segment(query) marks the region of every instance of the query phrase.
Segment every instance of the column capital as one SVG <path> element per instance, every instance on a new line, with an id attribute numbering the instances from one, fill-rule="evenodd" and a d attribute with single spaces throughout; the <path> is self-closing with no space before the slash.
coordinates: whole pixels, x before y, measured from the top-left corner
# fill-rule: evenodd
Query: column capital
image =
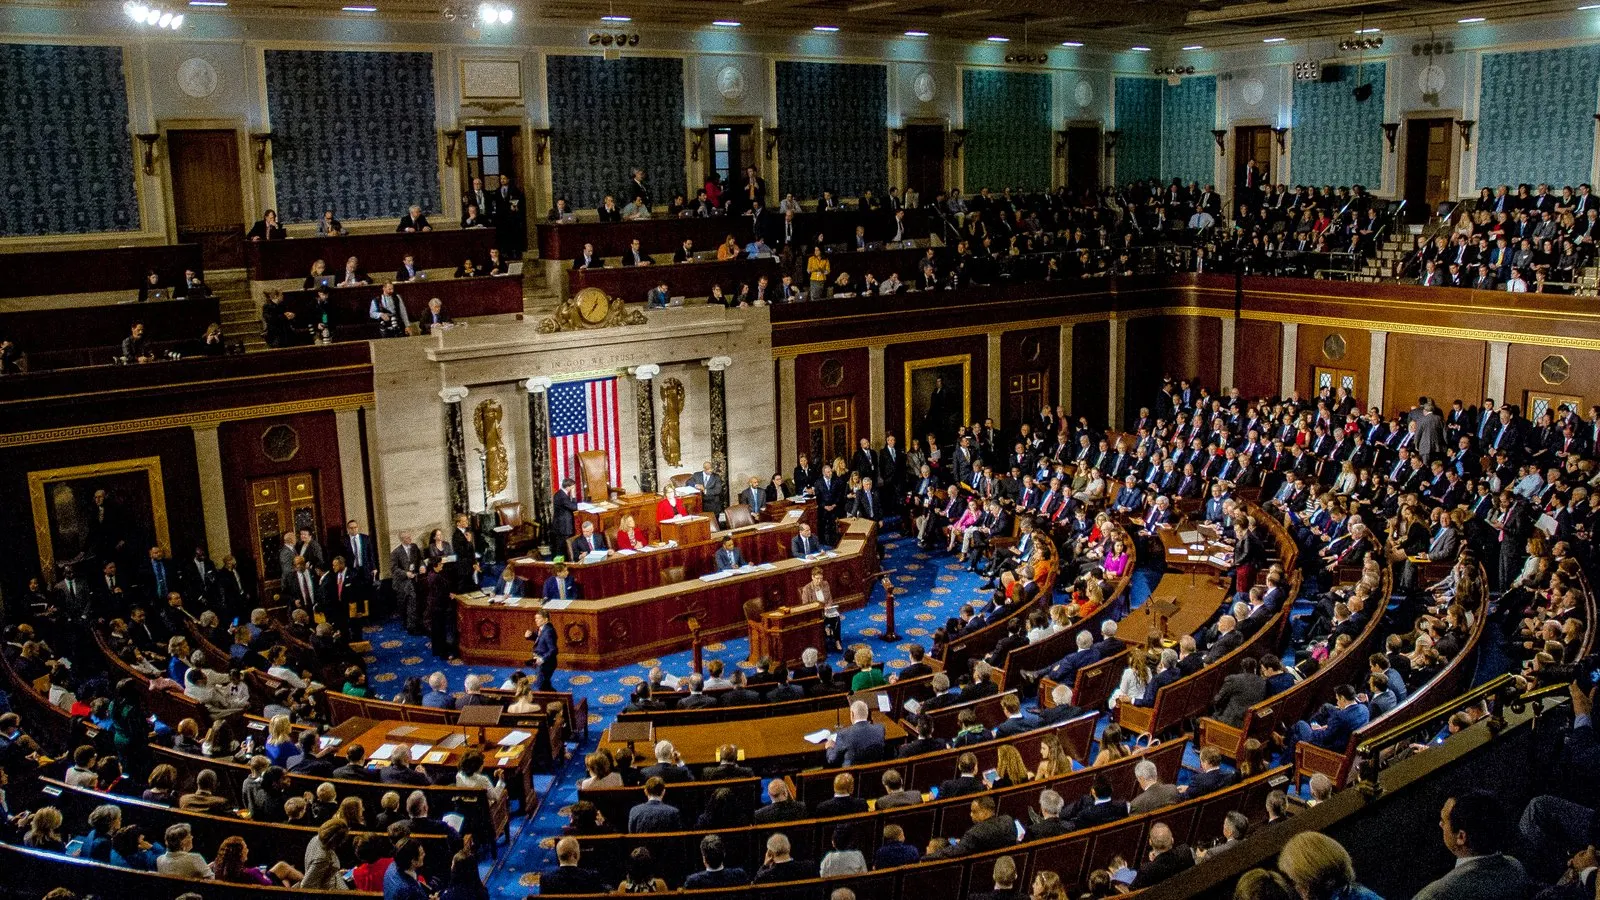
<path id="1" fill-rule="evenodd" d="M 531 377 L 525 381 L 524 386 L 527 392 L 531 394 L 546 393 L 553 384 L 552 379 L 545 377 Z"/>
<path id="2" fill-rule="evenodd" d="M 643 364 L 627 369 L 628 373 L 641 382 L 649 381 L 660 375 L 661 369 L 658 364 Z"/>
<path id="3" fill-rule="evenodd" d="M 710 371 L 715 372 L 723 371 L 731 366 L 733 362 L 732 358 L 728 356 L 716 356 L 703 361 L 703 363 Z"/>
<path id="4" fill-rule="evenodd" d="M 439 391 L 439 398 L 447 404 L 454 404 L 459 403 L 467 398 L 469 394 L 469 389 L 464 386 L 453 386 L 444 388 Z"/>

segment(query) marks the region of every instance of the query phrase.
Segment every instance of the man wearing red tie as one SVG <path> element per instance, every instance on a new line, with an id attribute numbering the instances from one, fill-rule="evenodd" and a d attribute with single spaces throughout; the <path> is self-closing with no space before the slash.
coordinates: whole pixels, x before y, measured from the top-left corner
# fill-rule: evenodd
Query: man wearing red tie
<path id="1" fill-rule="evenodd" d="M 344 591 L 350 582 L 350 572 L 346 569 L 344 557 L 336 555 L 331 563 L 331 570 L 324 575 L 317 611 L 322 613 L 329 623 L 342 630 L 349 618 L 349 598 Z"/>

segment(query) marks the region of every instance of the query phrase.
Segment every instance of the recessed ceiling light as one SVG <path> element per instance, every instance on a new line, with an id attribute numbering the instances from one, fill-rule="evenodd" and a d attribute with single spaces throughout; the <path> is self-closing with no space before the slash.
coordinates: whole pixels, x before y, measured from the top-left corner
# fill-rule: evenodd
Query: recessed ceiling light
<path id="1" fill-rule="evenodd" d="M 631 22 L 632 18 L 631 16 L 619 15 L 607 15 L 601 17 L 601 21 L 619 23 Z"/>
<path id="2" fill-rule="evenodd" d="M 1362 28 L 1355 31 L 1356 34 L 1368 34 L 1381 32 L 1381 29 L 1376 27 L 1371 27 L 1367 28 Z"/>
<path id="3" fill-rule="evenodd" d="M 1009 37 L 998 35 L 990 35 L 985 39 L 990 42 L 1001 43 L 1005 43 L 1010 41 Z"/>
<path id="4" fill-rule="evenodd" d="M 1128 49 L 1135 52 L 1150 52 L 1151 48 L 1147 46 L 1133 46 Z"/>
<path id="5" fill-rule="evenodd" d="M 367 13 L 376 12 L 377 8 L 373 6 L 344 6 L 341 10 L 348 12 L 352 12 Z"/>
<path id="6" fill-rule="evenodd" d="M 1203 45 L 1188 45 L 1181 48 L 1182 50 L 1187 51 L 1193 51 L 1200 50 L 1204 49 Z"/>
<path id="7" fill-rule="evenodd" d="M 1600 9 L 1600 4 L 1585 4 L 1587 5 L 1582 5 L 1577 8 L 1580 11 L 1588 11 Z"/>
<path id="8" fill-rule="evenodd" d="M 1485 17 L 1479 16 L 1474 17 L 1469 17 L 1458 19 L 1458 24 L 1474 24 L 1486 21 Z"/>
<path id="9" fill-rule="evenodd" d="M 826 32 L 830 33 L 839 31 L 839 26 L 823 25 L 813 26 L 813 30 L 819 32 Z"/>
<path id="10" fill-rule="evenodd" d="M 207 7 L 225 7 L 229 5 L 225 0 L 189 0 L 188 5 L 192 6 Z"/>
<path id="11" fill-rule="evenodd" d="M 1083 42 L 1073 41 L 1063 41 L 1060 46 L 1072 48 L 1080 48 L 1084 46 Z"/>
<path id="12" fill-rule="evenodd" d="M 734 28 L 741 27 L 741 22 L 730 20 L 717 20 L 712 22 L 712 26 Z"/>
<path id="13" fill-rule="evenodd" d="M 928 32 L 919 30 L 909 30 L 904 32 L 904 36 L 915 38 L 922 38 L 930 36 Z"/>
<path id="14" fill-rule="evenodd" d="M 1263 43 L 1278 43 L 1286 41 L 1286 38 L 1280 37 L 1272 37 L 1263 39 Z"/>

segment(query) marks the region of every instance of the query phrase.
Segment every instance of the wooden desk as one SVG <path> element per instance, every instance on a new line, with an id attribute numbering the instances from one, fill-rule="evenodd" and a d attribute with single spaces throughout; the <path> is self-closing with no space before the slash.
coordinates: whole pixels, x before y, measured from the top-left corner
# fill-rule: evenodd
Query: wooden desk
<path id="1" fill-rule="evenodd" d="M 455 268 L 468 256 L 480 263 L 488 258 L 490 248 L 496 247 L 495 228 L 438 230 L 424 233 L 389 233 L 299 238 L 270 241 L 249 241 L 245 243 L 246 271 L 252 281 L 301 280 L 309 273 L 313 261 L 323 259 L 330 274 L 343 272 L 347 257 L 358 256 L 362 269 L 370 273 L 391 272 L 399 268 L 405 255 L 411 253 L 420 269 Z"/>
<path id="2" fill-rule="evenodd" d="M 661 547 L 632 553 L 612 551 L 605 559 L 595 562 L 568 561 L 569 571 L 587 599 L 599 600 L 661 585 L 660 572 L 668 567 L 683 566 L 686 581 L 715 571 L 714 557 L 723 536 L 732 534 L 740 551 L 748 562 L 756 564 L 779 561 L 788 557 L 789 543 L 798 530 L 797 526 L 768 526 L 718 533 L 714 538 L 707 529 L 699 540 L 681 541 L 676 548 Z M 527 579 L 530 586 L 542 586 L 553 570 L 553 562 L 523 557 L 511 561 L 519 576 Z"/>
<path id="3" fill-rule="evenodd" d="M 168 291 L 183 281 L 184 270 L 189 267 L 204 275 L 200 245 L 186 244 L 12 253 L 0 255 L 0 270 L 7 274 L 0 282 L 0 297 L 14 297 L 121 292 L 129 299 L 136 298 L 149 270 L 155 270 L 160 277 L 159 284 Z"/>
<path id="4" fill-rule="evenodd" d="M 758 619 L 749 621 L 749 661 L 753 663 L 765 657 L 791 665 L 800 659 L 805 649 L 822 646 L 823 636 L 822 604 L 815 602 L 767 611 Z"/>
<path id="5" fill-rule="evenodd" d="M 1226 572 L 1230 567 L 1213 561 L 1209 557 L 1215 554 L 1227 554 L 1231 560 L 1232 547 L 1217 540 L 1218 532 L 1214 527 L 1185 522 L 1174 528 L 1159 528 L 1157 533 L 1163 549 L 1167 571 L 1216 573 Z M 1180 533 L 1191 530 L 1200 533 L 1202 540 L 1187 545 L 1180 537 Z"/>
<path id="6" fill-rule="evenodd" d="M 613 535 L 624 516 L 632 516 L 639 531 L 652 541 L 657 537 L 656 522 L 657 507 L 664 495 L 656 493 L 639 493 L 635 494 L 619 494 L 615 500 L 600 504 L 606 508 L 599 511 L 588 511 L 581 509 L 574 513 L 575 533 L 582 534 L 582 524 L 589 522 L 595 526 L 596 531 Z M 701 511 L 701 494 L 680 496 L 680 501 L 689 512 L 696 513 Z"/>
<path id="7" fill-rule="evenodd" d="M 15 342 L 24 355 L 29 371 L 109 364 L 121 351 L 121 344 L 135 322 L 144 322 L 146 339 L 153 351 L 163 354 L 172 348 L 183 352 L 187 345 L 198 345 L 209 323 L 219 321 L 219 303 L 215 296 L 123 304 L 0 312 L 0 334 Z"/>
<path id="8" fill-rule="evenodd" d="M 701 640 L 707 642 L 745 633 L 744 601 L 759 598 L 769 610 L 795 602 L 813 567 L 822 567 L 838 605 L 847 610 L 861 607 L 877 584 L 868 578 L 878 570 L 876 526 L 868 520 L 840 519 L 842 535 L 834 556 L 813 562 L 778 558 L 771 570 L 737 574 L 710 582 L 692 578 L 676 584 L 652 587 L 600 600 L 574 600 L 566 608 L 549 611 L 559 643 L 560 668 L 587 670 L 605 669 L 689 648 L 690 640 L 683 622 L 672 619 L 692 605 L 701 609 Z M 533 628 L 537 602 L 524 602 L 515 606 L 495 604 L 470 596 L 457 604 L 462 656 L 469 662 L 516 665 L 529 657 L 530 645 L 523 633 Z M 783 528 L 755 533 L 766 536 Z"/>
<path id="9" fill-rule="evenodd" d="M 640 267 L 612 267 L 582 270 L 567 269 L 566 284 L 571 294 L 588 287 L 597 287 L 614 297 L 619 296 L 630 303 L 645 303 L 647 293 L 664 280 L 671 295 L 692 299 L 710 296 L 713 285 L 720 285 L 727 295 L 735 295 L 740 283 L 747 283 L 754 289 L 761 275 L 766 275 L 771 285 L 776 286 L 781 281 L 781 267 L 776 256 L 763 259 L 740 258 L 726 261 L 711 261 L 653 265 Z"/>
<path id="10" fill-rule="evenodd" d="M 476 747 L 477 726 L 421 724 L 362 718 L 350 718 L 329 730 L 325 736 L 339 739 L 340 743 L 321 752 L 319 756 L 340 760 L 351 743 L 361 744 L 369 759 L 384 744 L 433 746 L 453 735 L 467 735 L 467 742 L 453 749 L 434 751 L 423 757 L 423 766 L 432 776 L 453 771 L 470 749 L 481 749 L 485 755 L 484 773 L 492 779 L 500 772 L 504 772 L 507 786 L 527 804 L 535 797 L 531 779 L 534 736 L 530 737 L 505 752 L 494 743 L 510 734 L 514 729 L 501 727 L 484 729 L 489 747 Z M 396 729 L 411 729 L 405 736 L 390 736 Z M 443 760 L 431 761 L 434 752 L 443 752 Z M 397 760 L 405 750 L 396 752 Z"/>
<path id="11" fill-rule="evenodd" d="M 1159 620 L 1153 604 L 1162 599 L 1176 601 L 1178 608 L 1168 618 L 1166 639 L 1172 642 L 1199 629 L 1215 614 L 1232 590 L 1231 582 L 1200 573 L 1169 573 L 1164 575 L 1143 604 L 1119 622 L 1118 637 L 1129 644 L 1142 644 L 1148 635 L 1158 627 Z"/>
<path id="12" fill-rule="evenodd" d="M 695 515 L 687 517 L 679 517 L 677 521 L 665 521 L 658 523 L 661 541 L 677 542 L 681 546 L 710 541 L 712 521 L 710 515 Z"/>
<path id="13" fill-rule="evenodd" d="M 684 763 L 692 768 L 715 764 L 716 749 L 723 744 L 733 744 L 744 750 L 744 763 L 752 767 L 768 769 L 791 765 L 822 765 L 827 752 L 822 745 L 808 743 L 803 736 L 824 729 L 833 730 L 850 725 L 850 711 L 846 708 L 841 708 L 787 716 L 718 723 L 713 726 L 669 726 L 655 729 L 655 740 L 669 740 L 682 756 Z M 905 729 L 890 717 L 874 710 L 873 721 L 884 726 L 886 743 L 891 749 L 906 737 Z M 609 728 L 600 738 L 600 747 L 619 751 L 627 744 L 611 741 Z"/>
<path id="14" fill-rule="evenodd" d="M 523 278 L 519 274 L 458 279 L 448 278 L 417 282 L 395 283 L 395 294 L 401 298 L 411 322 L 417 322 L 425 315 L 430 298 L 440 298 L 445 314 L 457 321 L 473 317 L 495 315 L 520 315 L 523 311 Z M 329 299 L 335 309 L 335 331 L 349 337 L 376 337 L 377 324 L 369 318 L 371 301 L 381 293 L 381 285 L 374 284 L 369 286 L 334 288 L 329 291 Z M 309 321 L 315 301 L 315 291 L 285 291 L 285 304 L 296 312 L 297 325 Z"/>

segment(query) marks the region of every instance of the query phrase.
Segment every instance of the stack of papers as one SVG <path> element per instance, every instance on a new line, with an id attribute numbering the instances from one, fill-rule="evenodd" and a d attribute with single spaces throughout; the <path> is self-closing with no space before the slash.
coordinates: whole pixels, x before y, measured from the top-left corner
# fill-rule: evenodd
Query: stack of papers
<path id="1" fill-rule="evenodd" d="M 399 749 L 399 745 L 389 743 L 385 743 L 370 755 L 370 760 L 375 761 L 386 761 L 392 758 Z"/>
<path id="2" fill-rule="evenodd" d="M 573 600 L 569 599 L 553 599 L 547 600 L 543 603 L 541 608 L 545 610 L 559 610 L 568 608 Z"/>
<path id="3" fill-rule="evenodd" d="M 583 557 L 582 562 L 587 563 L 594 563 L 602 561 L 607 558 L 609 551 L 605 549 L 597 549 L 589 552 Z"/>
<path id="4" fill-rule="evenodd" d="M 832 730 L 823 729 L 806 735 L 805 734 L 804 739 L 811 744 L 820 745 L 835 738 L 835 734 Z"/>
<path id="5" fill-rule="evenodd" d="M 495 743 L 502 747 L 514 747 L 532 738 L 532 733 L 517 730 L 513 730 Z"/>
<path id="6" fill-rule="evenodd" d="M 711 582 L 724 579 L 732 576 L 736 570 L 715 572 L 700 576 L 700 580 L 704 582 Z"/>
<path id="7" fill-rule="evenodd" d="M 435 765 L 444 763 L 448 756 L 448 751 L 433 751 L 425 756 L 424 761 L 426 764 Z"/>

